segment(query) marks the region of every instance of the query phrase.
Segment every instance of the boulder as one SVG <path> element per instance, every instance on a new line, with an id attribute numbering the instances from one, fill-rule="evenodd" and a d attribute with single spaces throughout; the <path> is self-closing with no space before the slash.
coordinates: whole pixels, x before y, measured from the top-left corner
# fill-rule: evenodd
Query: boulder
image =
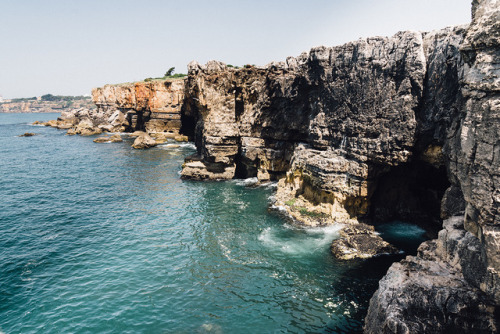
<path id="1" fill-rule="evenodd" d="M 134 132 L 129 134 L 130 137 L 138 137 L 143 135 L 147 133 L 143 131 L 134 131 Z"/>
<path id="2" fill-rule="evenodd" d="M 102 133 L 102 130 L 95 126 L 94 126 L 93 122 L 89 119 L 83 119 L 76 127 L 75 132 L 76 130 L 76 134 L 79 134 L 83 136 L 89 136 L 98 134 Z"/>
<path id="3" fill-rule="evenodd" d="M 147 149 L 153 147 L 157 145 L 156 141 L 147 134 L 143 133 L 136 138 L 132 146 L 135 149 Z"/>

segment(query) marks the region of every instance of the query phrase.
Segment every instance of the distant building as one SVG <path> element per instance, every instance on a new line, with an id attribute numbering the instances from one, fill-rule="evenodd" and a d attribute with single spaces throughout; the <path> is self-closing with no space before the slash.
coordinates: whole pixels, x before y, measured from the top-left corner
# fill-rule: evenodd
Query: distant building
<path id="1" fill-rule="evenodd" d="M 0 103 L 4 102 L 4 99 L 2 95 L 0 95 Z"/>

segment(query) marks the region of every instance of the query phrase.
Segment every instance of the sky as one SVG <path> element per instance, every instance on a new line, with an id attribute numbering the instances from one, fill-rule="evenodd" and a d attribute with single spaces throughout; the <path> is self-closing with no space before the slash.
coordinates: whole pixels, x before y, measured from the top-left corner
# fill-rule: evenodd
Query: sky
<path id="1" fill-rule="evenodd" d="M 161 77 L 171 67 L 175 67 L 175 73 L 187 73 L 186 66 L 193 59 L 203 64 L 213 59 L 234 65 L 254 64 L 265 65 L 272 61 L 283 61 L 289 56 L 295 56 L 316 46 L 332 46 L 371 36 L 390 36 L 401 30 L 428 31 L 470 22 L 471 0 L 250 0 L 176 0 L 78 0 L 0 0 L 0 94 L 5 98 L 31 97 L 50 93 L 56 95 L 77 95 L 90 94 L 91 89 L 105 84 L 137 81 L 150 77 Z"/>

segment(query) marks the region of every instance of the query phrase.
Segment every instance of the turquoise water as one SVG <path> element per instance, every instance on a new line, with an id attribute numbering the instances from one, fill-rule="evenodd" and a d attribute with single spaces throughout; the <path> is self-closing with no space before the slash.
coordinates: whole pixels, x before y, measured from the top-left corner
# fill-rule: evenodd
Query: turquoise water
<path id="1" fill-rule="evenodd" d="M 415 255 L 419 245 L 427 239 L 425 230 L 415 225 L 399 221 L 376 225 L 376 229 L 385 240 L 391 243 L 407 254 Z"/>
<path id="2" fill-rule="evenodd" d="M 144 151 L 130 149 L 130 138 L 121 143 L 97 144 L 87 137 L 65 136 L 64 131 L 28 125 L 32 121 L 54 119 L 58 114 L 0 114 L 0 332 L 9 333 L 352 333 L 360 331 L 369 299 L 394 257 L 382 257 L 370 261 L 336 262 L 328 252 L 329 243 L 337 234 L 336 228 L 302 229 L 290 225 L 278 215 L 268 212 L 269 197 L 273 192 L 272 186 L 249 188 L 241 181 L 217 182 L 180 181 L 179 174 L 184 157 L 195 152 L 191 143 L 176 148 L 168 144 Z M 22 138 L 16 136 L 25 132 L 37 132 L 38 136 Z"/>

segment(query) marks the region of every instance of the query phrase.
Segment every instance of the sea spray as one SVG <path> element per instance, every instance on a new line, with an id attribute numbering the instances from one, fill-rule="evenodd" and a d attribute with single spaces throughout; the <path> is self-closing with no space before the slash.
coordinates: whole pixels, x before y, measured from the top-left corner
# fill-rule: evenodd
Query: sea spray
<path id="1" fill-rule="evenodd" d="M 339 237 L 338 231 L 344 226 L 340 224 L 324 227 L 305 228 L 295 227 L 288 224 L 284 224 L 284 228 L 266 227 L 260 234 L 258 238 L 262 243 L 265 246 L 274 251 L 278 251 L 291 254 L 310 254 L 327 249 L 331 242 Z"/>

